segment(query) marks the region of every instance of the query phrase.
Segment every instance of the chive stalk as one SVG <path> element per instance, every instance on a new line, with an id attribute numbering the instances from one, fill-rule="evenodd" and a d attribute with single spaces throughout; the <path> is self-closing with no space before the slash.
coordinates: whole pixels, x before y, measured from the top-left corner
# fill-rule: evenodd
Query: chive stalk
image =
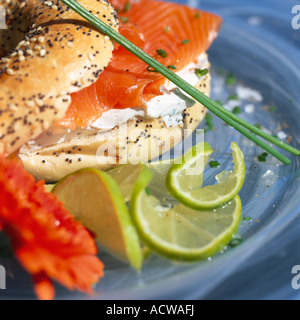
<path id="1" fill-rule="evenodd" d="M 256 137 L 258 136 L 291 153 L 298 156 L 300 155 L 300 151 L 274 137 L 273 137 L 247 122 L 223 107 L 202 93 L 172 71 L 160 63 L 131 42 L 91 13 L 77 2 L 73 0 L 62 0 L 62 2 L 80 15 L 113 40 L 135 55 L 169 80 L 196 100 L 202 104 L 213 113 L 231 126 L 275 157 L 283 163 L 288 165 L 292 161 L 266 143 L 258 138 Z"/>

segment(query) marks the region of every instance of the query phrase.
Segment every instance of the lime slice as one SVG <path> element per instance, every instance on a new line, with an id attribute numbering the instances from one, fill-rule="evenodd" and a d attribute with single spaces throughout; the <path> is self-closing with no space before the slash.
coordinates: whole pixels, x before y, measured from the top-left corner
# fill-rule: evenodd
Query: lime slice
<path id="1" fill-rule="evenodd" d="M 172 165 L 167 174 L 166 186 L 169 192 L 180 202 L 191 208 L 199 210 L 204 210 L 218 207 L 228 202 L 234 198 L 242 188 L 245 177 L 245 172 L 244 157 L 242 152 L 236 143 L 232 142 L 231 146 L 233 158 L 234 170 L 232 171 L 224 171 L 216 176 L 217 184 L 202 187 L 203 173 L 204 169 L 211 151 L 211 149 L 207 143 L 198 144 L 200 145 L 198 149 L 203 151 L 192 154 L 193 149 L 183 156 L 183 160 L 182 164 L 176 164 Z M 195 174 L 188 175 L 186 172 L 192 168 L 195 168 L 195 163 L 200 161 L 200 165 L 198 165 L 198 174 L 195 170 Z"/>
<path id="2" fill-rule="evenodd" d="M 130 201 L 132 192 L 136 181 L 141 173 L 144 166 L 143 164 L 136 164 L 138 165 L 130 164 L 125 164 L 127 165 L 122 165 L 111 169 L 107 171 L 106 171 L 116 182 L 124 199 L 125 203 Z"/>
<path id="3" fill-rule="evenodd" d="M 122 195 L 115 180 L 108 174 L 99 170 L 93 169 L 83 169 L 65 177 L 55 185 L 52 191 L 64 203 L 66 208 L 88 229 L 96 235 L 96 241 L 104 247 L 110 253 L 119 259 L 125 262 L 129 262 L 131 266 L 139 270 L 141 267 L 143 259 L 143 254 L 138 235 L 127 208 Z"/>
<path id="4" fill-rule="evenodd" d="M 152 178 L 153 174 L 149 168 L 145 168 L 145 173 L 138 180 L 134 189 L 130 205 L 130 209 L 132 216 L 141 238 L 148 247 L 154 251 L 162 255 L 175 260 L 184 261 L 191 261 L 198 260 L 209 257 L 219 251 L 231 240 L 233 235 L 237 232 L 241 219 L 241 203 L 240 199 L 237 195 L 231 202 L 220 208 L 203 211 L 194 210 L 181 204 L 170 205 L 168 206 L 160 200 L 167 197 L 167 191 L 162 192 L 159 198 L 152 195 L 149 187 L 149 183 Z"/>
<path id="5" fill-rule="evenodd" d="M 167 159 L 169 160 L 164 160 L 152 162 L 146 164 L 148 168 L 152 171 L 153 175 L 153 180 L 152 178 L 148 186 L 148 190 L 151 190 L 151 194 L 158 197 L 161 195 L 159 194 L 165 193 L 165 185 L 166 177 L 167 173 L 171 166 L 174 162 L 174 159 Z M 168 201 L 172 201 L 170 200 L 173 198 L 168 195 L 167 199 L 164 200 Z"/>
<path id="6" fill-rule="evenodd" d="M 131 164 L 122 165 L 111 169 L 105 172 L 112 176 L 117 183 L 126 203 L 128 203 L 131 199 L 133 189 L 137 180 L 142 173 L 145 165 L 140 163 L 135 165 Z M 164 176 L 157 176 L 158 180 L 155 181 L 160 181 L 160 179 L 165 179 L 166 173 L 170 165 L 170 160 L 168 167 L 165 166 L 166 162 L 164 164 L 160 163 L 155 163 L 153 168 L 160 170 L 159 168 L 165 168 Z M 142 246 L 143 260 L 148 259 L 152 254 L 152 250 L 143 244 L 140 245 Z M 155 186 L 159 186 L 161 184 L 156 182 Z"/>

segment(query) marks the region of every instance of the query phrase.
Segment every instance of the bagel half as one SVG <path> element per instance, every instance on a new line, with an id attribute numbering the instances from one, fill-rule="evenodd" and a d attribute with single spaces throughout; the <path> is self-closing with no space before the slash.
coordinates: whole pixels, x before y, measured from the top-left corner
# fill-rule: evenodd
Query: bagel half
<path id="1" fill-rule="evenodd" d="M 107 65 L 112 57 L 113 45 L 109 38 L 94 28 L 80 16 L 57 0 L 48 1 L 36 0 L 0 0 L 0 5 L 5 7 L 7 14 L 8 28 L 0 31 L 0 114 L 1 118 L 0 127 L 0 152 L 8 156 L 29 140 L 35 138 L 50 127 L 53 122 L 63 117 L 71 101 L 70 94 L 88 86 L 96 80 L 99 74 Z M 118 22 L 116 13 L 108 1 L 80 0 L 77 1 L 90 9 L 92 13 L 115 29 L 118 29 Z M 80 33 L 80 37 L 75 35 Z"/>
<path id="2" fill-rule="evenodd" d="M 123 122 L 109 130 L 90 128 L 71 131 L 56 124 L 63 118 L 71 100 L 70 94 L 79 91 L 94 83 L 112 58 L 113 44 L 108 37 L 100 33 L 81 17 L 58 1 L 28 0 L 0 0 L 0 5 L 5 5 L 8 16 L 8 29 L 0 31 L 0 109 L 1 120 L 0 129 L 0 152 L 9 155 L 16 151 L 25 168 L 38 179 L 54 182 L 68 174 L 82 168 L 91 167 L 102 169 L 108 169 L 119 164 L 143 162 L 148 161 L 170 150 L 189 134 L 195 130 L 206 114 L 206 109 L 198 102 L 182 111 L 182 119 L 178 125 L 167 127 L 163 118 L 152 118 L 139 116 Z M 117 30 L 119 25 L 115 11 L 106 0 L 79 0 L 79 2 L 99 18 Z M 210 95 L 210 74 L 208 73 L 199 80 L 195 87 L 206 95 Z M 56 129 L 65 130 L 62 135 L 56 135 Z M 203 68 L 210 68 L 207 60 Z"/>
<path id="3" fill-rule="evenodd" d="M 81 134 L 64 142 L 55 144 L 35 150 L 31 148 L 30 143 L 24 146 L 20 151 L 19 155 L 26 169 L 38 179 L 43 179 L 49 182 L 56 182 L 67 174 L 83 168 L 90 167 L 101 169 L 108 169 L 120 164 L 128 163 L 146 162 L 170 150 L 196 129 L 205 116 L 206 112 L 206 108 L 197 101 L 192 107 L 183 111 L 183 122 L 179 125 L 167 128 L 161 118 L 149 119 L 142 117 L 127 121 L 111 130 L 92 131 L 88 134 L 83 135 Z M 206 95 L 210 95 L 210 73 L 201 78 L 195 87 Z"/>

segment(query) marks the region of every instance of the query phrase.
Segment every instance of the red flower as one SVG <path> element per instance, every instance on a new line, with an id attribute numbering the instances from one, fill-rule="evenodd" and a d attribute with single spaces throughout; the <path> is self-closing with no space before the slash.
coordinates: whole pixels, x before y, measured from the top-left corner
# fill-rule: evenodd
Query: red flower
<path id="1" fill-rule="evenodd" d="M 6 159 L 0 155 L 0 228 L 10 236 L 12 245 L 16 256 L 27 271 L 32 274 L 35 285 L 35 291 L 39 299 L 53 299 L 54 291 L 50 278 L 54 279 L 69 289 L 76 289 L 92 294 L 92 284 L 96 283 L 103 274 L 103 263 L 94 255 L 98 252 L 95 243 L 87 230 L 78 222 L 74 220 L 72 215 L 68 212 L 55 196 L 45 190 L 43 181 L 37 181 L 25 170 L 20 162 Z"/>

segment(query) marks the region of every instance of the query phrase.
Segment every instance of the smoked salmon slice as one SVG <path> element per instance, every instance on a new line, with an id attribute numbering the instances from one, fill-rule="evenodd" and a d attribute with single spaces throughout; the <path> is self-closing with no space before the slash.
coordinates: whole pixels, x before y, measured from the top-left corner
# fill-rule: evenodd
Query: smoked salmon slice
<path id="1" fill-rule="evenodd" d="M 112 3 L 119 13 L 120 25 L 119 32 L 128 39 L 161 63 L 176 72 L 195 60 L 201 54 L 207 50 L 217 35 L 222 22 L 221 18 L 217 15 L 175 3 L 150 0 L 113 0 Z M 148 65 L 116 43 L 112 59 L 107 67 L 100 75 L 97 81 L 90 86 L 72 95 L 72 102 L 60 124 L 72 128 L 80 127 L 84 128 L 90 125 L 106 111 L 113 108 L 144 107 L 145 102 L 156 96 L 161 94 L 160 87 L 166 80 L 162 75 L 151 69 Z"/>

